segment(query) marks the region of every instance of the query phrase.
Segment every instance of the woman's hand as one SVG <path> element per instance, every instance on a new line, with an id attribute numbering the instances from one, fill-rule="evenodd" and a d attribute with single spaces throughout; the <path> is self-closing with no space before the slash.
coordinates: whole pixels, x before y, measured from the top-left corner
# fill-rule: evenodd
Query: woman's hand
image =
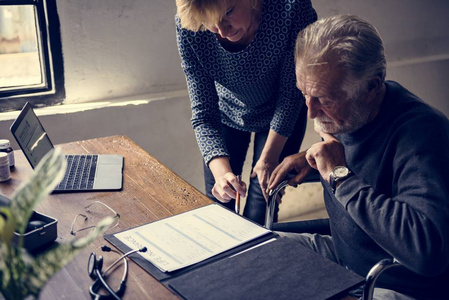
<path id="1" fill-rule="evenodd" d="M 246 184 L 238 179 L 238 177 L 231 172 L 229 172 L 215 179 L 215 184 L 212 190 L 212 195 L 220 201 L 224 203 L 228 203 L 231 200 L 236 198 L 237 192 L 242 196 L 246 196 Z"/>
<path id="2" fill-rule="evenodd" d="M 251 175 L 251 178 L 255 178 L 257 176 L 262 192 L 264 196 L 265 200 L 267 200 L 269 195 L 268 192 L 268 183 L 272 172 L 275 168 L 277 165 L 277 161 L 268 161 L 264 159 L 259 159 L 253 169 L 253 171 Z"/>
<path id="3" fill-rule="evenodd" d="M 276 167 L 279 163 L 279 158 L 283 148 L 288 138 L 280 135 L 271 129 L 270 129 L 263 149 L 259 159 L 253 169 L 251 176 L 252 179 L 257 176 L 262 192 L 266 201 L 268 199 L 269 194 L 268 185 L 271 174 Z"/>
<path id="4" fill-rule="evenodd" d="M 216 157 L 209 162 L 209 167 L 214 177 L 215 181 L 214 187 L 212 189 L 212 195 L 220 201 L 224 203 L 228 203 L 231 199 L 235 199 L 237 191 L 243 198 L 246 194 L 247 189 L 246 185 L 243 181 L 239 181 L 236 175 L 232 171 L 229 161 L 228 157 Z"/>

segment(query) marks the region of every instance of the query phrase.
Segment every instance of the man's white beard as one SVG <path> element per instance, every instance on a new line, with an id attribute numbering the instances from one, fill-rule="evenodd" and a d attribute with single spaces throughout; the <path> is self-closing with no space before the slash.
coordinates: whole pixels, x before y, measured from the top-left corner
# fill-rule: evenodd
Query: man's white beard
<path id="1" fill-rule="evenodd" d="M 345 133 L 349 133 L 353 132 L 357 130 L 366 124 L 370 121 L 371 111 L 371 107 L 367 107 L 365 104 L 360 101 L 356 100 L 357 101 L 351 101 L 347 109 L 352 112 L 350 116 L 343 125 L 339 125 L 334 121 L 327 117 L 318 117 L 314 119 L 314 125 L 315 131 L 319 130 L 320 131 L 331 134 Z"/>

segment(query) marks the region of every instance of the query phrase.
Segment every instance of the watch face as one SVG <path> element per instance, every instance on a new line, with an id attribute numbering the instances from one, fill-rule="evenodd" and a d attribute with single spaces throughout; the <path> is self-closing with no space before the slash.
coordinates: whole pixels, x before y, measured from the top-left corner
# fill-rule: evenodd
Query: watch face
<path id="1" fill-rule="evenodd" d="M 340 166 L 334 169 L 334 173 L 337 178 L 339 178 L 347 176 L 349 172 L 348 168 Z"/>

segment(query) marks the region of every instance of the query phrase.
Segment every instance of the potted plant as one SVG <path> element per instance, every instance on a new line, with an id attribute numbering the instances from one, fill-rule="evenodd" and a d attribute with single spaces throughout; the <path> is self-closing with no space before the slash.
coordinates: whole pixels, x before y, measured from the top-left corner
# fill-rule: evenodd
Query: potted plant
<path id="1" fill-rule="evenodd" d="M 100 235 L 112 224 L 113 218 L 109 217 L 102 220 L 97 225 L 87 236 L 75 239 L 67 243 L 56 244 L 40 254 L 32 255 L 23 248 L 23 238 L 29 219 L 33 215 L 35 206 L 48 196 L 53 189 L 62 179 L 66 166 L 65 157 L 58 148 L 48 153 L 39 164 L 29 179 L 20 186 L 11 199 L 11 204 L 0 208 L 0 283 L 1 293 L 5 299 L 21 299 L 38 298 L 40 292 L 46 283 L 57 271 L 74 258 L 76 254 Z M 15 235 L 20 237 L 14 242 Z"/>

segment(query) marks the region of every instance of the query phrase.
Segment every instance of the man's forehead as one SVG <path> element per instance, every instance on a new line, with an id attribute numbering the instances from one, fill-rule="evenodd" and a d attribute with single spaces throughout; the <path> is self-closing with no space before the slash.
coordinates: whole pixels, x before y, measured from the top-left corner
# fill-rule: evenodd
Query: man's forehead
<path id="1" fill-rule="evenodd" d="M 317 74 L 314 72 L 304 72 L 300 73 L 297 79 L 297 85 L 301 90 L 308 91 L 308 92 L 315 91 L 315 92 L 327 89 L 330 85 L 329 80 L 329 78 L 325 73 Z"/>
<path id="2" fill-rule="evenodd" d="M 316 97 L 334 97 L 341 94 L 343 90 L 344 79 L 344 75 L 336 69 L 328 68 L 328 70 L 321 70 L 320 72 L 308 71 L 299 72 L 297 75 L 297 87 L 304 93 L 309 94 Z"/>

